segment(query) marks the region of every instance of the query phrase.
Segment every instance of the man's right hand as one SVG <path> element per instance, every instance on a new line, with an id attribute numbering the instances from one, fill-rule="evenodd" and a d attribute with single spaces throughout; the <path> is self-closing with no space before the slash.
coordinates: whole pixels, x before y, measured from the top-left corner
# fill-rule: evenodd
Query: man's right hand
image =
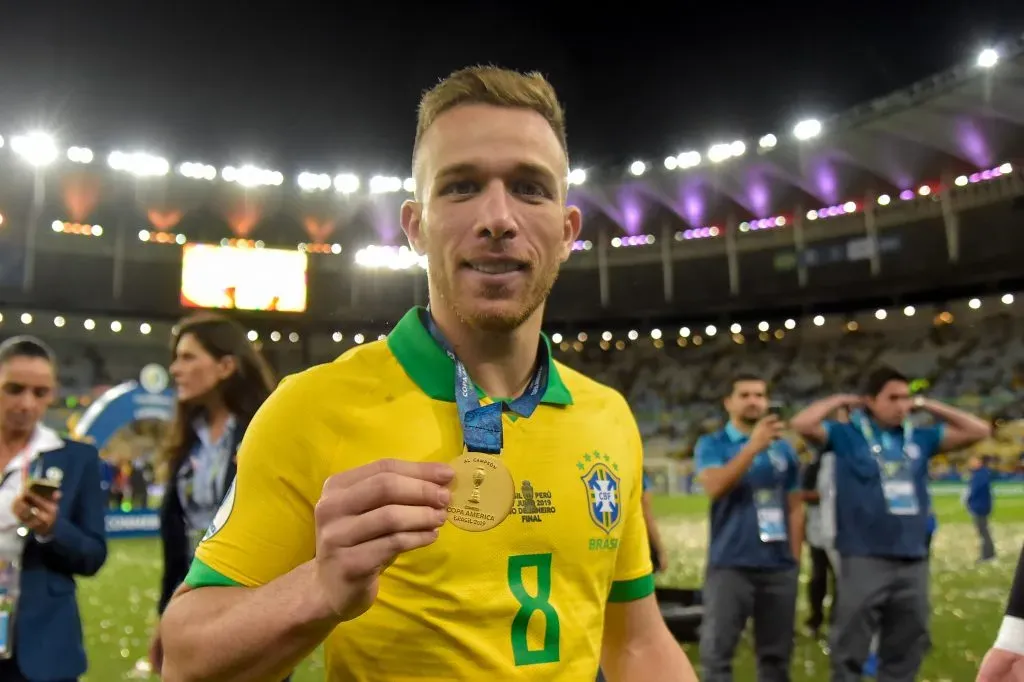
<path id="1" fill-rule="evenodd" d="M 751 446 L 756 452 L 760 452 L 768 448 L 773 441 L 781 437 L 784 422 L 774 415 L 768 415 L 756 423 L 752 430 L 749 442 Z"/>
<path id="2" fill-rule="evenodd" d="M 316 548 L 315 571 L 327 607 L 341 621 L 351 620 L 367 610 L 376 598 L 379 575 L 398 555 L 433 543 L 446 519 L 450 492 L 446 486 L 452 481 L 455 472 L 445 464 L 384 459 L 332 476 L 326 482 L 315 510 L 316 530 Z"/>

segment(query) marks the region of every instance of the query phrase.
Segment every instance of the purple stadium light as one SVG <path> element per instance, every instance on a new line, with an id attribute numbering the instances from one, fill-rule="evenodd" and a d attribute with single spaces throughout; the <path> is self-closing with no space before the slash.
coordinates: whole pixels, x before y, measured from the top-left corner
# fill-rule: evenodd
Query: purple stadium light
<path id="1" fill-rule="evenodd" d="M 899 196 L 901 200 L 908 201 L 913 199 L 915 195 L 913 190 L 907 189 L 900 192 Z"/>

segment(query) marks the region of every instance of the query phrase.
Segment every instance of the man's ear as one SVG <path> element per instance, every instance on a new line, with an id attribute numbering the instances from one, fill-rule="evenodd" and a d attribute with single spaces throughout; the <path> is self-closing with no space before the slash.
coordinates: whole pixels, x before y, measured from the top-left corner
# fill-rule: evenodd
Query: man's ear
<path id="1" fill-rule="evenodd" d="M 411 247 L 419 255 L 425 254 L 425 245 L 423 242 L 423 235 L 421 230 L 423 205 L 415 200 L 407 200 L 402 203 L 400 220 L 403 231 L 406 235 Z"/>

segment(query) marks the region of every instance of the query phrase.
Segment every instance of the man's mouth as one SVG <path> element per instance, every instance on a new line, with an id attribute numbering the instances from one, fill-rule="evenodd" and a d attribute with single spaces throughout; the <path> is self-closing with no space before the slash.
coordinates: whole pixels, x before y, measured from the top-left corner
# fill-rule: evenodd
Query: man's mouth
<path id="1" fill-rule="evenodd" d="M 491 275 L 498 275 L 527 270 L 527 265 L 521 262 L 512 260 L 490 260 L 486 261 L 466 262 L 466 267 L 480 273 Z"/>

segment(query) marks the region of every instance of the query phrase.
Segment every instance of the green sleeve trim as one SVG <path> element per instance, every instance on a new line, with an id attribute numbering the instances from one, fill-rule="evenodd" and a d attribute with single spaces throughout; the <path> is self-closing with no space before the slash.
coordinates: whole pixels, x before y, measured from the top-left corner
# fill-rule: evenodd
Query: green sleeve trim
<path id="1" fill-rule="evenodd" d="M 185 584 L 192 588 L 209 587 L 219 586 L 220 587 L 227 587 L 242 586 L 242 584 L 222 574 L 201 561 L 196 557 L 192 563 L 185 579 Z"/>
<path id="2" fill-rule="evenodd" d="M 655 592 L 655 582 L 653 573 L 631 580 L 613 582 L 609 596 L 609 602 L 625 602 L 634 601 L 649 596 Z"/>

